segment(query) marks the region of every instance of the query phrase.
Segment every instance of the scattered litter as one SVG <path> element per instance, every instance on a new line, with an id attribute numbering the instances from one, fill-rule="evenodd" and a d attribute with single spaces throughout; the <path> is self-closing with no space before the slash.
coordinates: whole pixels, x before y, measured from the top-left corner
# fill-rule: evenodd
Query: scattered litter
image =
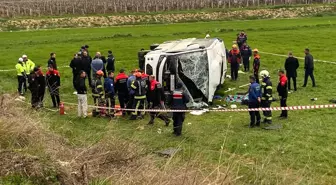
<path id="1" fill-rule="evenodd" d="M 240 70 L 239 69 L 238 74 L 246 74 L 246 73 Z"/>
<path id="2" fill-rule="evenodd" d="M 277 130 L 282 129 L 282 125 L 278 124 L 279 125 L 273 125 L 265 127 L 262 129 L 269 130 Z"/>
<path id="3" fill-rule="evenodd" d="M 248 144 L 243 144 L 244 147 L 248 146 L 246 145 Z"/>
<path id="4" fill-rule="evenodd" d="M 190 123 L 187 123 L 187 125 L 191 125 L 193 123 L 188 122 Z"/>
<path id="5" fill-rule="evenodd" d="M 226 102 L 231 103 L 237 102 L 238 103 L 242 103 L 244 101 L 248 100 L 248 94 L 242 94 L 244 95 L 238 94 L 236 95 L 228 95 L 225 99 Z"/>
<path id="6" fill-rule="evenodd" d="M 142 125 L 141 125 L 137 127 L 136 130 L 144 130 L 144 126 Z"/>
<path id="7" fill-rule="evenodd" d="M 171 157 L 177 153 L 178 152 L 182 150 L 180 149 L 173 148 L 169 148 L 161 151 L 155 152 L 161 156 L 166 157 Z"/>
<path id="8" fill-rule="evenodd" d="M 237 105 L 233 104 L 229 107 L 231 107 L 231 109 L 237 109 Z"/>
<path id="9" fill-rule="evenodd" d="M 197 110 L 190 112 L 190 114 L 198 116 L 203 114 L 210 111 L 208 110 L 210 109 L 204 109 L 202 110 Z"/>
<path id="10" fill-rule="evenodd" d="M 159 128 L 157 131 L 158 134 L 161 134 L 162 132 L 163 131 Z"/>
<path id="11" fill-rule="evenodd" d="M 16 98 L 15 101 L 25 101 L 26 98 L 24 96 L 20 96 Z"/>
<path id="12" fill-rule="evenodd" d="M 209 105 L 204 102 L 198 102 L 200 103 L 193 102 L 193 107 L 197 109 L 198 109 L 205 107 L 209 107 L 207 106 Z"/>
<path id="13" fill-rule="evenodd" d="M 231 75 L 226 75 L 226 79 L 227 78 L 231 79 Z"/>
<path id="14" fill-rule="evenodd" d="M 211 109 L 213 110 L 217 110 L 226 109 L 222 106 L 218 105 L 215 107 Z"/>
<path id="15" fill-rule="evenodd" d="M 311 98 L 311 101 L 317 101 L 317 98 Z"/>

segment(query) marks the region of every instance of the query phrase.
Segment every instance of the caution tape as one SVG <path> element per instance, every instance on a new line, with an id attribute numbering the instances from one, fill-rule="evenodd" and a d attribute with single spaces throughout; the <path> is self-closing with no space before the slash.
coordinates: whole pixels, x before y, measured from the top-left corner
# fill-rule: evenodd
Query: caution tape
<path id="1" fill-rule="evenodd" d="M 113 108 L 98 106 L 88 105 L 88 107 L 92 108 L 110 110 L 124 111 L 128 111 L 135 112 L 133 111 L 144 112 L 192 112 L 196 111 L 217 112 L 243 112 L 264 111 L 280 111 L 284 110 L 293 111 L 305 110 L 320 109 L 327 109 L 336 108 L 336 104 L 330 104 L 326 105 L 316 105 L 298 106 L 280 107 L 260 108 L 254 108 L 234 109 L 216 109 L 218 110 L 210 109 L 195 109 L 186 110 L 158 109 L 133 109 Z M 78 106 L 78 104 L 72 103 L 64 102 L 65 105 L 69 105 Z"/>

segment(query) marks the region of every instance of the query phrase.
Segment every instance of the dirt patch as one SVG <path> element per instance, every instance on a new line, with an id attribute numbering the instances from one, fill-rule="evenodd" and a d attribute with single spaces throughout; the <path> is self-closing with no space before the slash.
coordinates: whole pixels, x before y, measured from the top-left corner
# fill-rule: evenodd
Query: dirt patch
<path id="1" fill-rule="evenodd" d="M 186 13 L 162 14 L 138 15 L 126 15 L 104 16 L 78 17 L 58 18 L 32 19 L 6 20 L 0 26 L 0 30 L 31 30 L 40 29 L 57 28 L 80 27 L 101 27 L 121 25 L 146 24 L 149 23 L 172 23 L 185 22 L 198 21 L 221 20 L 261 19 L 284 18 L 291 18 L 307 16 L 321 15 L 325 13 L 332 13 L 336 11 L 336 6 L 330 5 L 323 5 L 325 6 L 302 7 L 281 8 L 275 9 L 238 10 L 225 12 L 208 12 Z"/>

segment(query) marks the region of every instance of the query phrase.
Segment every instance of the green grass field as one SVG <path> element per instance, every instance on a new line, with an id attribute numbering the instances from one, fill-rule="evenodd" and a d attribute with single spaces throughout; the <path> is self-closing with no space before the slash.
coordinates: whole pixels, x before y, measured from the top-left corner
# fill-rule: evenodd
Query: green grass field
<path id="1" fill-rule="evenodd" d="M 110 121 L 100 118 L 77 119 L 76 114 L 76 108 L 71 108 L 65 116 L 60 116 L 56 113 L 41 110 L 48 126 L 56 133 L 68 139 L 76 146 L 87 146 L 98 141 L 106 135 L 107 131 L 112 132 L 118 137 L 128 140 L 141 143 L 148 153 L 171 147 L 180 147 L 184 150 L 172 160 L 181 160 L 183 164 L 196 159 L 209 164 L 231 166 L 232 172 L 237 178 L 236 184 L 334 184 L 336 180 L 335 143 L 336 139 L 335 110 L 316 110 L 289 112 L 289 120 L 278 120 L 279 112 L 273 112 L 273 123 L 283 125 L 283 129 L 276 131 L 266 131 L 262 129 L 248 129 L 249 118 L 248 113 L 207 113 L 201 116 L 188 115 L 184 127 L 183 137 L 176 138 L 171 135 L 172 127 L 166 128 L 163 123 L 157 120 L 155 126 L 147 126 L 147 120 L 133 122 L 123 118 Z M 137 51 L 141 48 L 147 48 L 150 44 L 175 39 L 195 37 L 202 38 L 208 33 L 213 37 L 218 37 L 223 39 L 229 49 L 238 31 L 245 30 L 248 35 L 248 43 L 253 48 L 257 48 L 261 51 L 286 55 L 288 51 L 293 51 L 295 56 L 304 57 L 303 49 L 309 47 L 314 57 L 321 60 L 336 61 L 336 54 L 333 47 L 335 43 L 336 17 L 322 17 L 297 19 L 206 22 L 157 25 L 128 26 L 104 28 L 66 29 L 24 32 L 0 32 L 0 69 L 13 69 L 18 59 L 22 54 L 26 54 L 38 65 L 45 66 L 50 52 L 56 52 L 58 66 L 68 66 L 73 54 L 79 50 L 80 46 L 86 44 L 90 45 L 90 54 L 99 51 L 106 55 L 108 50 L 113 50 L 116 58 L 116 69 L 124 68 L 130 70 L 137 67 Z M 328 104 L 328 100 L 336 97 L 335 84 L 335 76 L 336 65 L 316 62 L 315 75 L 318 88 L 312 88 L 310 82 L 307 88 L 301 88 L 303 81 L 303 61 L 300 59 L 300 68 L 298 72 L 298 91 L 289 95 L 288 105 L 301 105 Z M 277 70 L 283 67 L 285 58 L 276 56 L 261 54 L 261 68 L 271 71 L 273 85 L 278 83 Z M 71 72 L 70 68 L 60 68 L 62 80 L 61 95 L 62 101 L 76 103 L 77 99 L 73 94 Z M 16 92 L 16 72 L 0 72 L 0 93 Z M 240 75 L 238 82 L 226 81 L 224 87 L 217 93 L 223 95 L 226 89 L 240 86 L 248 83 L 248 74 Z M 51 106 L 50 96 L 46 95 L 45 106 Z M 228 94 L 238 92 L 246 92 L 248 88 L 244 88 Z M 315 97 L 319 99 L 314 103 L 310 99 Z M 157 132 L 159 128 L 163 130 L 161 134 Z M 145 129 L 136 129 L 143 125 Z M 280 106 L 277 101 L 273 106 Z"/>

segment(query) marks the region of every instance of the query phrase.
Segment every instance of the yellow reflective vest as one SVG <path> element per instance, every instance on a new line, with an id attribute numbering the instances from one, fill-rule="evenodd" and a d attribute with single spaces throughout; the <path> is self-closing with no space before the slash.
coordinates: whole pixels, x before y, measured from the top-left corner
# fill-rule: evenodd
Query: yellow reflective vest
<path id="1" fill-rule="evenodd" d="M 25 72 L 26 67 L 24 63 L 17 63 L 15 66 L 17 72 L 17 76 L 23 76 L 23 75 Z"/>
<path id="2" fill-rule="evenodd" d="M 26 69 L 25 69 L 27 74 L 31 74 L 29 73 L 32 72 L 34 70 L 35 64 L 36 63 L 32 62 L 29 58 L 25 63 Z"/>

